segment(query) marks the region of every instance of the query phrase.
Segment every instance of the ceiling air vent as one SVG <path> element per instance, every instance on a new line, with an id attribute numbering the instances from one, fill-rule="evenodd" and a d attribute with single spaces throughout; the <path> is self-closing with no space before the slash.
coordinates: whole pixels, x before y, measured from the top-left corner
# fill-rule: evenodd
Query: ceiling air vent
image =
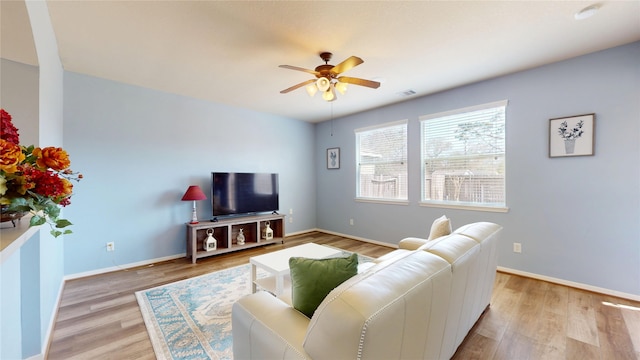
<path id="1" fill-rule="evenodd" d="M 402 91 L 397 93 L 398 95 L 402 97 L 406 97 L 411 96 L 416 94 L 416 91 L 409 89 L 408 90 Z"/>

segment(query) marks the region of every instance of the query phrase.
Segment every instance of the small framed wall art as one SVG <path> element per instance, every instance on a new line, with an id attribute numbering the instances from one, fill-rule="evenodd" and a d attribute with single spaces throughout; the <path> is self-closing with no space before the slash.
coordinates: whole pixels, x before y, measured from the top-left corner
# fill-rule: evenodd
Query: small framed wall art
<path id="1" fill-rule="evenodd" d="M 550 119 L 549 126 L 549 158 L 560 157 L 583 156 L 590 156 L 594 155 L 595 132 L 595 114 L 587 114 L 568 117 Z"/>
<path id="2" fill-rule="evenodd" d="M 334 148 L 329 148 L 328 147 L 326 156 L 327 158 L 327 169 L 339 169 L 340 167 L 340 149 L 341 148 L 338 147 Z"/>

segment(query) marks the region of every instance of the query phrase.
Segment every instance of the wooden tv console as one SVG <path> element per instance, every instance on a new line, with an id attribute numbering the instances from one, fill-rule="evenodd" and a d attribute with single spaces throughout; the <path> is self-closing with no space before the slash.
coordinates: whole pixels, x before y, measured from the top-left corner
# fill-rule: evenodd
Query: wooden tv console
<path id="1" fill-rule="evenodd" d="M 226 218 L 216 221 L 207 221 L 196 224 L 187 223 L 187 258 L 191 258 L 192 263 L 196 263 L 197 259 L 214 255 L 277 243 L 283 243 L 285 236 L 285 215 L 275 214 L 270 214 L 266 215 L 244 216 Z M 217 250 L 205 251 L 203 243 L 207 236 L 207 230 L 213 229 L 213 235 L 217 242 Z M 273 231 L 273 239 L 264 239 L 261 237 L 262 231 L 266 226 L 268 221 L 270 226 Z M 237 245 L 237 237 L 241 227 L 245 237 L 245 245 Z"/>

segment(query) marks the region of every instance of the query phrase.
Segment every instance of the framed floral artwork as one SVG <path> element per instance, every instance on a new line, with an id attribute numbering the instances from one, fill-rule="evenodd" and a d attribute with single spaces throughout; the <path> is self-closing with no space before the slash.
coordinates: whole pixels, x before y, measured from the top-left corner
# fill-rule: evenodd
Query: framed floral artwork
<path id="1" fill-rule="evenodd" d="M 595 114 L 587 114 L 568 117 L 550 119 L 549 126 L 549 158 L 560 157 L 585 156 L 590 156 L 594 155 L 595 129 Z"/>
<path id="2" fill-rule="evenodd" d="M 341 148 L 338 147 L 334 148 L 328 148 L 327 151 L 327 169 L 339 169 L 340 167 L 340 149 Z"/>

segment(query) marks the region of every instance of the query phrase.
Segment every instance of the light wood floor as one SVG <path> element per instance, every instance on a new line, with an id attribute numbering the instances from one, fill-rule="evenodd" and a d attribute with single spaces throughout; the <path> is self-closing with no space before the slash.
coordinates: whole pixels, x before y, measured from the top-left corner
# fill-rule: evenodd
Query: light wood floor
<path id="1" fill-rule="evenodd" d="M 473 328 L 453 358 L 457 360 L 478 359 L 603 359 L 640 359 L 640 303 L 620 299 L 508 274 L 498 273 L 490 307 Z M 184 258 L 148 266 L 68 281 L 65 285 L 47 359 L 155 359 L 154 354 L 134 293 L 146 289 L 248 262 L 249 257 L 309 242 L 330 245 L 369 256 L 378 257 L 394 249 L 331 235 L 316 232 L 287 238 L 285 245 L 274 245 L 201 259 L 195 265 Z"/>

